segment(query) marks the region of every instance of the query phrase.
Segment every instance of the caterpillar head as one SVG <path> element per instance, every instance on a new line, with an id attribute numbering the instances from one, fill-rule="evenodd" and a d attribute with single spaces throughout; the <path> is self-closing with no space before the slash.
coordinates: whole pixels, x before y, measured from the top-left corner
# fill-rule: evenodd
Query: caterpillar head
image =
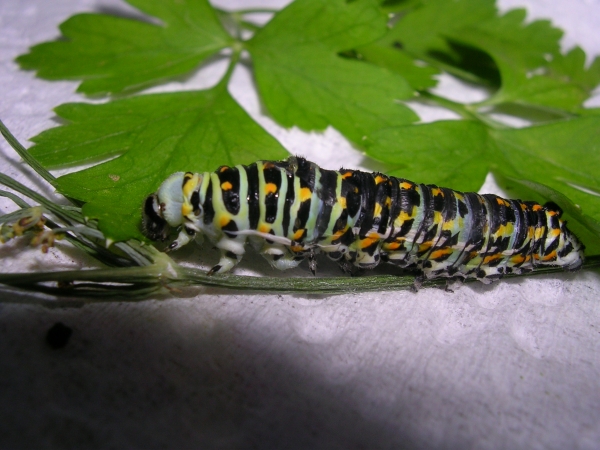
<path id="1" fill-rule="evenodd" d="M 164 181 L 156 193 L 150 194 L 145 200 L 143 206 L 142 230 L 145 235 L 152 240 L 159 240 L 164 241 L 169 235 L 171 228 L 175 228 L 182 224 L 184 220 L 182 212 L 182 207 L 184 200 L 182 185 L 184 178 L 184 172 L 177 172 Z"/>

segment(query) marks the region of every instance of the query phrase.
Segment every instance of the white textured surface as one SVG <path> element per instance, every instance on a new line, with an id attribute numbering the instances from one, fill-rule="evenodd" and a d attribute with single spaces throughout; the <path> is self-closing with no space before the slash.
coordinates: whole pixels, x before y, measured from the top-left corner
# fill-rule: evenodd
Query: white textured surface
<path id="1" fill-rule="evenodd" d="M 152 447 L 185 448 L 599 448 L 600 437 L 600 277 L 596 272 L 583 272 L 508 281 L 489 286 L 470 284 L 452 294 L 439 290 L 322 297 L 229 294 L 191 290 L 178 297 L 133 304 L 117 303 L 51 310 L 40 306 L 0 304 L 0 448 L 145 448 Z M 0 117 L 21 141 L 53 125 L 51 108 L 66 101 L 78 101 L 74 83 L 42 81 L 19 69 L 12 60 L 33 44 L 57 37 L 57 24 L 75 12 L 125 8 L 115 0 L 0 0 Z M 231 91 L 254 117 L 292 152 L 304 154 L 326 167 L 338 167 L 342 158 L 345 165 L 372 167 L 334 131 L 328 130 L 324 135 L 282 130 L 262 115 L 248 75 L 242 68 L 236 72 Z M 578 43 L 591 55 L 600 54 L 600 2 L 596 0 L 501 0 L 500 7 L 528 6 L 533 17 L 549 17 L 566 30 L 565 47 Z M 22 245 L 0 246 L 1 270 L 78 267 L 84 263 L 72 254 L 24 252 Z M 66 348 L 52 351 L 44 343 L 45 332 L 59 320 L 75 330 Z M 29 178 L 17 175 L 24 166 L 3 142 L 2 171 L 35 185 Z M 218 4 L 248 7 L 282 2 L 221 0 Z M 196 88 L 204 83 L 201 72 L 185 88 Z M 2 289 L 1 296 L 28 297 Z"/>

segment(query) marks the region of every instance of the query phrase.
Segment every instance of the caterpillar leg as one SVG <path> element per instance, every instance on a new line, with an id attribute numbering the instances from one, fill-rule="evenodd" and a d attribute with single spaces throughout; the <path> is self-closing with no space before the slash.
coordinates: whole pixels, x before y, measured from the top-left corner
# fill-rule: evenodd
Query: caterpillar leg
<path id="1" fill-rule="evenodd" d="M 356 266 L 361 269 L 373 269 L 379 264 L 381 260 L 381 256 L 379 250 L 372 252 L 373 253 L 359 250 L 352 252 L 348 252 L 349 258 L 352 263 Z"/>
<path id="2" fill-rule="evenodd" d="M 360 274 L 363 270 L 358 267 L 348 260 L 344 258 L 342 258 L 342 259 L 338 261 L 339 266 L 342 271 L 346 274 L 348 274 L 351 276 L 356 276 Z"/>
<path id="3" fill-rule="evenodd" d="M 221 250 L 221 257 L 218 264 L 212 267 L 208 273 L 208 275 L 212 275 L 216 273 L 224 273 L 229 271 L 240 262 L 245 252 L 244 246 L 245 240 L 232 239 L 224 237 L 215 246 Z"/>
<path id="4" fill-rule="evenodd" d="M 166 250 L 167 252 L 176 250 L 188 244 L 191 240 L 195 238 L 201 242 L 202 238 L 201 234 L 196 235 L 196 232 L 193 228 L 183 227 L 180 232 L 176 240 L 172 242 Z"/>
<path id="5" fill-rule="evenodd" d="M 316 253 L 312 248 L 308 256 L 308 261 L 309 269 L 313 275 L 316 275 L 317 268 L 317 264 Z"/>
<path id="6" fill-rule="evenodd" d="M 280 247 L 268 246 L 261 251 L 261 255 L 268 261 L 271 266 L 279 270 L 288 270 L 297 267 L 304 258 L 303 256 L 298 256 L 293 254 L 286 247 Z"/>

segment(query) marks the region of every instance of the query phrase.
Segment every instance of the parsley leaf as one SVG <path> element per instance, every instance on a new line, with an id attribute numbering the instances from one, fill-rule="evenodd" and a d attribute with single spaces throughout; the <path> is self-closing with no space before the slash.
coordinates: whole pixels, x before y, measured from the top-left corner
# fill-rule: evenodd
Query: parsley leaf
<path id="1" fill-rule="evenodd" d="M 210 56 L 234 42 L 221 26 L 213 9 L 206 0 L 127 0 L 130 4 L 161 20 L 161 25 L 101 14 L 77 14 L 61 24 L 60 29 L 65 39 L 36 45 L 30 49 L 30 53 L 16 59 L 23 69 L 37 69 L 38 76 L 51 80 L 68 79 L 83 80 L 77 91 L 90 95 L 111 94 L 137 90 L 189 72 Z"/>
<path id="2" fill-rule="evenodd" d="M 35 138 L 36 144 L 29 151 L 45 166 L 60 167 L 117 157 L 87 169 L 60 177 L 56 181 L 57 188 L 65 195 L 86 202 L 82 210 L 86 216 L 99 219 L 100 229 L 113 240 L 124 240 L 131 237 L 141 238 L 139 223 L 141 219 L 141 207 L 144 197 L 155 190 L 171 174 L 178 171 L 212 171 L 220 165 L 247 164 L 259 159 L 283 159 L 288 155 L 280 144 L 251 119 L 247 114 L 230 96 L 223 83 L 209 90 L 137 96 L 98 105 L 78 103 L 62 105 L 56 109 L 57 116 L 69 121 L 67 125 L 45 131 Z"/>
<path id="3" fill-rule="evenodd" d="M 561 109 L 574 112 L 578 110 L 588 95 L 581 87 L 567 81 L 562 77 L 547 76 L 545 68 L 552 59 L 560 57 L 559 44 L 562 32 L 552 27 L 549 21 L 539 20 L 524 24 L 526 11 L 522 9 L 511 10 L 503 16 L 466 27 L 449 34 L 450 38 L 465 45 L 470 45 L 486 52 L 491 55 L 498 67 L 502 82 L 499 91 L 483 104 L 490 105 L 505 103 L 517 103 L 551 109 Z"/>
<path id="4" fill-rule="evenodd" d="M 496 13 L 495 0 L 430 0 L 403 17 L 398 22 L 390 32 L 385 36 L 384 41 L 390 44 L 395 43 L 417 57 L 429 58 L 444 55 L 458 60 L 459 56 L 445 38 L 446 35 L 470 25 L 476 24 L 494 17 Z"/>
<path id="5" fill-rule="evenodd" d="M 371 42 L 381 37 L 386 32 L 386 19 L 372 0 L 357 0 L 349 3 L 344 0 L 297 0 L 279 13 L 247 43 L 253 60 L 256 81 L 263 102 L 269 113 L 281 124 L 288 127 L 297 126 L 305 130 L 322 130 L 330 124 L 359 146 L 364 136 L 382 127 L 417 121 L 417 116 L 405 106 L 398 104 L 397 100 L 410 98 L 414 93 L 404 78 L 383 68 L 361 62 L 349 60 L 337 55 L 342 51 Z"/>
<path id="6" fill-rule="evenodd" d="M 415 59 L 399 49 L 389 45 L 383 40 L 377 42 L 357 47 L 356 50 L 356 57 L 387 69 L 402 76 L 414 90 L 424 90 L 436 86 L 437 82 L 433 75 L 438 75 L 441 71 L 432 66 L 419 64 Z"/>

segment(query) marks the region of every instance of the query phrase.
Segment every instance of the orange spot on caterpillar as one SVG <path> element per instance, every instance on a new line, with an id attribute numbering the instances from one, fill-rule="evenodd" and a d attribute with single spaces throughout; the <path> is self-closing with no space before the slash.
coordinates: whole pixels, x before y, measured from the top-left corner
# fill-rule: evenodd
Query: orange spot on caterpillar
<path id="1" fill-rule="evenodd" d="M 448 247 L 448 248 L 441 249 L 433 251 L 430 255 L 429 258 L 435 260 L 452 253 L 452 249 Z"/>
<path id="2" fill-rule="evenodd" d="M 293 240 L 297 241 L 301 239 L 304 234 L 305 230 L 306 229 L 299 229 L 294 233 L 293 238 Z"/>
<path id="3" fill-rule="evenodd" d="M 312 198 L 312 193 L 310 189 L 306 187 L 305 187 L 301 189 L 300 194 L 300 198 L 302 202 L 304 202 Z"/>
<path id="4" fill-rule="evenodd" d="M 265 187 L 265 191 L 267 195 L 269 194 L 273 194 L 277 192 L 277 185 L 273 183 L 267 183 Z"/>

